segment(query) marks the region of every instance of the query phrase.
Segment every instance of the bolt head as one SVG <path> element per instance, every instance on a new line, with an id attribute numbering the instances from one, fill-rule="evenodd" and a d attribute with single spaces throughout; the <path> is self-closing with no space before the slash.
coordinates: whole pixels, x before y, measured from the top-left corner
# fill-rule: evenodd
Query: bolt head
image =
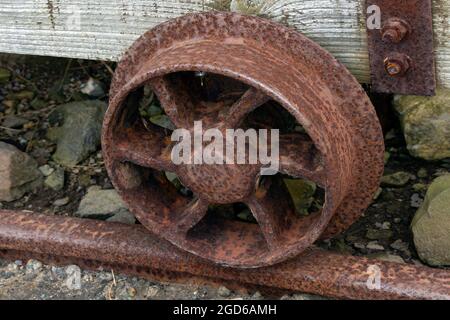
<path id="1" fill-rule="evenodd" d="M 411 58 L 405 54 L 397 53 L 393 53 L 386 57 L 384 61 L 385 70 L 388 75 L 392 77 L 397 77 L 404 76 L 411 66 Z"/>
<path id="2" fill-rule="evenodd" d="M 407 34 L 411 32 L 411 28 L 408 22 L 402 19 L 398 18 L 389 18 L 383 25 L 381 32 L 382 36 L 382 40 L 387 43 L 398 43 L 402 41 L 407 35 Z"/>

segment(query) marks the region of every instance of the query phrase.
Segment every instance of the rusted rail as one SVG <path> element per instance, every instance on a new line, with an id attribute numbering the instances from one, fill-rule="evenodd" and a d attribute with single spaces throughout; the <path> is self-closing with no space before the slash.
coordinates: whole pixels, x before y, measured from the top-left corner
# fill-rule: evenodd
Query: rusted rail
<path id="1" fill-rule="evenodd" d="M 244 271 L 240 269 L 217 266 L 213 263 L 180 250 L 166 241 L 158 239 L 141 226 L 135 226 L 91 220 L 0 210 L 0 256 L 5 257 L 9 255 L 28 257 L 39 257 L 47 261 L 52 260 L 64 263 L 73 262 L 88 266 L 97 266 L 116 267 L 122 271 L 159 278 L 178 280 L 182 278 L 189 278 L 210 282 L 228 282 L 251 286 L 260 286 L 311 293 L 336 298 L 369 299 L 450 299 L 450 271 L 424 267 L 371 260 L 361 257 L 345 256 L 315 248 L 306 250 L 302 255 L 283 263 L 273 266 Z M 375 280 L 379 271 L 379 283 Z"/>

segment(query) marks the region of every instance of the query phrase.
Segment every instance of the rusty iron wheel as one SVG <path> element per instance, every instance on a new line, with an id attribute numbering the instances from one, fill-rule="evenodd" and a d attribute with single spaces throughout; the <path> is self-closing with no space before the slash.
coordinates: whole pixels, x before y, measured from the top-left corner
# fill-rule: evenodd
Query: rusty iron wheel
<path id="1" fill-rule="evenodd" d="M 330 237 L 344 230 L 357 219 L 370 203 L 383 171 L 384 144 L 381 129 L 371 102 L 359 84 L 344 66 L 318 45 L 295 31 L 265 19 L 232 13 L 209 13 L 189 14 L 160 24 L 140 37 L 124 56 L 117 68 L 110 91 L 110 103 L 104 122 L 102 140 L 105 163 L 113 184 L 136 217 L 149 231 L 192 253 L 225 266 L 248 268 L 270 265 L 297 255 L 319 239 Z M 149 86 L 157 96 L 165 112 L 176 127 L 191 129 L 195 120 L 203 120 L 207 127 L 237 128 L 252 111 L 270 101 L 277 103 L 302 125 L 308 135 L 280 135 L 280 172 L 294 177 L 310 179 L 325 190 L 324 208 L 303 218 L 295 215 L 289 197 L 275 176 L 270 183 L 257 183 L 261 165 L 173 165 L 170 156 L 172 144 L 160 127 L 144 125 L 136 115 L 137 103 L 144 86 Z M 219 79 L 233 79 L 246 91 L 231 104 L 224 103 L 217 109 L 199 100 L 186 74 L 197 72 L 215 75 Z M 254 224 L 224 219 L 207 214 L 209 204 L 246 203 L 258 223 Z M 174 172 L 195 195 L 191 198 L 181 196 L 165 178 L 160 171 Z"/>

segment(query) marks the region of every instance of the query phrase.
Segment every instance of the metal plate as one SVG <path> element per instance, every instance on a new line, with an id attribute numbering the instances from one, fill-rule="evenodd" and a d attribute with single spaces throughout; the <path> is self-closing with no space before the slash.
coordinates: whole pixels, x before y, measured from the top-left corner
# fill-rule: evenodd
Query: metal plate
<path id="1" fill-rule="evenodd" d="M 436 83 L 435 74 L 435 66 L 433 46 L 432 9 L 431 0 L 367 0 L 366 3 L 368 20 L 377 12 L 372 10 L 371 6 L 375 5 L 379 7 L 379 12 L 381 16 L 381 24 L 374 28 L 371 24 L 367 23 L 368 43 L 371 71 L 371 79 L 373 90 L 378 92 L 429 96 L 435 94 Z M 382 36 L 383 30 L 381 28 L 392 18 L 402 19 L 409 24 L 410 30 L 401 41 L 383 41 Z M 395 61 L 399 55 L 407 55 L 410 59 L 410 67 L 403 75 L 393 76 L 389 75 L 385 68 L 386 59 L 392 56 Z"/>

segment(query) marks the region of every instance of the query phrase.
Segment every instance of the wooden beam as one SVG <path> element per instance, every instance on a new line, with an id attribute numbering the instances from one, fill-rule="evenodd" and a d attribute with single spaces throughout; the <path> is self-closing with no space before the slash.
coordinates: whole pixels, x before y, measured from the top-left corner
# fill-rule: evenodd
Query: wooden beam
<path id="1" fill-rule="evenodd" d="M 0 52 L 117 61 L 134 40 L 150 28 L 168 19 L 188 13 L 215 9 L 230 10 L 230 0 L 0 0 Z M 365 27 L 364 0 L 252 0 L 249 6 L 249 0 L 231 0 L 231 8 L 235 11 L 264 16 L 295 28 L 330 51 L 334 56 L 344 63 L 360 82 L 369 82 L 369 68 Z M 438 82 L 441 86 L 450 87 L 450 0 L 434 0 L 434 32 Z"/>

